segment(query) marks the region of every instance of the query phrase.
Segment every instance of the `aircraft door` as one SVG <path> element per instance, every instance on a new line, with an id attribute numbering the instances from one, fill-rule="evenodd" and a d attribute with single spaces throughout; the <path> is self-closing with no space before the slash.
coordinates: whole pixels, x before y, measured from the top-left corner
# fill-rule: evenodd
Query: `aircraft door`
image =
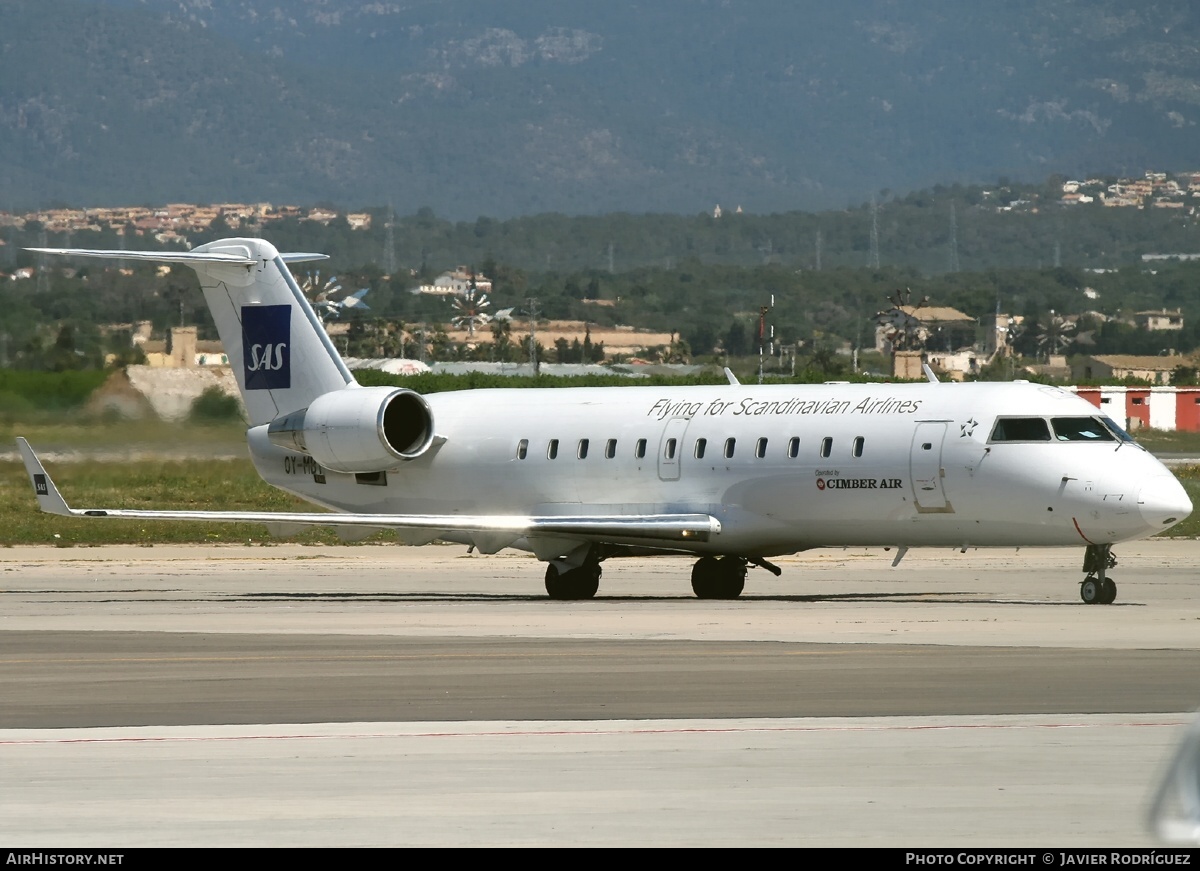
<path id="1" fill-rule="evenodd" d="M 691 419 L 685 418 L 673 418 L 667 421 L 659 447 L 658 462 L 658 472 L 660 480 L 667 481 L 678 480 L 680 476 L 680 467 L 684 446 L 684 434 Z"/>
<path id="2" fill-rule="evenodd" d="M 953 511 L 945 496 L 943 479 L 942 452 L 947 426 L 946 422 L 922 422 L 917 424 L 911 448 L 910 469 L 913 494 L 918 512 L 948 513 Z"/>

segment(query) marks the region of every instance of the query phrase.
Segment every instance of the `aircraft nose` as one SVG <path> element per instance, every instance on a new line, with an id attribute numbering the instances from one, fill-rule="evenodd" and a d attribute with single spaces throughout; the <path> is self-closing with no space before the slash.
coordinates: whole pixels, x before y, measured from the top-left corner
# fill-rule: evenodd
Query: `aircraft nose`
<path id="1" fill-rule="evenodd" d="M 1138 507 L 1144 521 L 1154 530 L 1162 530 L 1186 518 L 1193 511 L 1193 505 L 1185 490 L 1173 475 L 1161 475 L 1150 478 L 1144 482 L 1138 496 Z"/>

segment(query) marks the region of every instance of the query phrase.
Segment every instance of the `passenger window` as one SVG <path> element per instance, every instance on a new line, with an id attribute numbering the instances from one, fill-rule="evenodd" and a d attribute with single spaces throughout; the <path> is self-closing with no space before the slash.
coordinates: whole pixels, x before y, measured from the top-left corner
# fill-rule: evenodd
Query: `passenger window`
<path id="1" fill-rule="evenodd" d="M 799 456 L 800 440 L 798 437 L 792 437 L 789 441 L 787 454 L 788 458 L 794 459 Z"/>
<path id="2" fill-rule="evenodd" d="M 671 460 L 675 458 L 676 452 L 677 441 L 674 437 L 667 440 L 665 447 L 664 455 L 666 459 Z"/>
<path id="3" fill-rule="evenodd" d="M 700 438 L 695 441 L 695 448 L 694 455 L 696 459 L 703 459 L 706 448 L 706 439 Z"/>
<path id="4" fill-rule="evenodd" d="M 854 439 L 852 445 L 852 455 L 856 458 L 862 458 L 863 453 L 865 438 L 860 436 Z"/>
<path id="5" fill-rule="evenodd" d="M 831 456 L 833 441 L 832 437 L 826 437 L 822 440 L 820 454 L 821 458 L 827 458 Z"/>
<path id="6" fill-rule="evenodd" d="M 584 459 L 588 456 L 589 443 L 589 439 L 581 439 L 578 444 L 577 455 L 578 459 Z"/>
<path id="7" fill-rule="evenodd" d="M 617 439 L 609 439 L 606 444 L 605 453 L 605 457 L 610 460 L 616 456 L 617 446 Z"/>
<path id="8" fill-rule="evenodd" d="M 1114 436 L 1097 420 L 1093 418 L 1053 418 L 1051 422 L 1057 441 L 1115 441 Z"/>
<path id="9" fill-rule="evenodd" d="M 725 441 L 724 452 L 725 459 L 733 458 L 737 441 L 733 438 L 729 438 Z"/>
<path id="10" fill-rule="evenodd" d="M 646 456 L 647 440 L 645 439 L 640 439 L 636 441 L 635 450 L 635 457 L 638 459 L 642 459 Z"/>
<path id="11" fill-rule="evenodd" d="M 768 441 L 766 437 L 762 437 L 757 440 L 755 454 L 757 458 L 761 459 L 765 457 Z"/>
<path id="12" fill-rule="evenodd" d="M 526 459 L 528 451 L 528 439 L 521 439 L 518 445 L 516 455 L 517 459 L 522 460 Z"/>
<path id="13" fill-rule="evenodd" d="M 991 442 L 1036 441 L 1050 441 L 1049 427 L 1043 418 L 1002 418 L 997 421 L 992 433 Z"/>
<path id="14" fill-rule="evenodd" d="M 547 451 L 547 458 L 552 460 L 557 458 L 559 441 L 556 439 L 549 440 Z"/>

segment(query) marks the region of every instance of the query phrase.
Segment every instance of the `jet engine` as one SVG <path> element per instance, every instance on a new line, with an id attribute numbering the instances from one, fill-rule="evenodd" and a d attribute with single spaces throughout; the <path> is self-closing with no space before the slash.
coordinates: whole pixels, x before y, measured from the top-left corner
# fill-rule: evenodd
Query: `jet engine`
<path id="1" fill-rule="evenodd" d="M 327 470 L 346 473 L 377 472 L 395 468 L 399 463 L 419 457 L 429 449 L 434 437 L 432 412 L 425 398 L 411 390 L 388 387 L 350 387 L 320 395 L 306 408 L 292 412 L 274 420 L 268 425 L 268 439 L 277 446 L 307 454 Z"/>

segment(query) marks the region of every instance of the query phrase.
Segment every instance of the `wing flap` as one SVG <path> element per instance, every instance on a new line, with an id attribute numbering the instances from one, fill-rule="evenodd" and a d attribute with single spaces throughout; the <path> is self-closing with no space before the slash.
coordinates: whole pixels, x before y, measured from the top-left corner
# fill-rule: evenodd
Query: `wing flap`
<path id="1" fill-rule="evenodd" d="M 597 540 L 627 542 L 708 542 L 721 531 L 721 523 L 708 514 L 459 515 L 405 515 L 346 513 L 110 509 L 98 508 L 78 509 L 68 506 L 26 439 L 17 437 L 18 447 L 42 511 L 59 515 L 92 518 L 124 518 L 129 519 L 264 523 L 278 529 L 299 526 L 320 526 L 398 530 L 405 541 L 431 540 L 443 532 L 477 533 L 480 548 L 498 549 L 524 536 L 548 536 L 574 540 Z"/>
<path id="2" fill-rule="evenodd" d="M 510 546 L 522 536 L 509 532 L 492 533 L 490 532 L 478 531 L 471 533 L 471 541 L 480 552 L 486 554 L 492 554 Z"/>

